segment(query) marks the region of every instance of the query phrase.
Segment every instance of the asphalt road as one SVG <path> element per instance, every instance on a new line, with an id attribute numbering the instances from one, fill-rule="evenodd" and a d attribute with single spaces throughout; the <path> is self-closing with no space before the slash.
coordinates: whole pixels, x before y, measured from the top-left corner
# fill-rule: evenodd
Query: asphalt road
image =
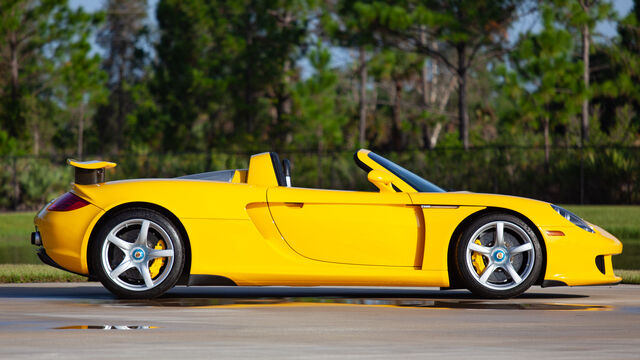
<path id="1" fill-rule="evenodd" d="M 481 300 L 464 291 L 440 291 L 436 289 L 368 288 L 288 288 L 280 287 L 226 288 L 204 287 L 174 289 L 163 298 L 150 301 L 123 301 L 115 299 L 96 283 L 49 284 L 0 285 L 0 359 L 89 359 L 104 358 L 175 359 L 208 358 L 341 359 L 345 358 L 388 359 L 460 358 L 485 359 L 640 359 L 640 286 L 593 287 L 533 289 L 521 297 L 509 300 Z"/>

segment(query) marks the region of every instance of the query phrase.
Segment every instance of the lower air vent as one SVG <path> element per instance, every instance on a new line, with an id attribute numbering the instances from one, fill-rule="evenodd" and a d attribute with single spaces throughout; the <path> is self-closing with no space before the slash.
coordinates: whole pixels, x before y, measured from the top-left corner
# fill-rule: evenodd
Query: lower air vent
<path id="1" fill-rule="evenodd" d="M 604 275 L 606 274 L 605 269 L 604 255 L 598 255 L 600 256 L 596 256 L 595 261 L 597 267 L 600 272 Z"/>

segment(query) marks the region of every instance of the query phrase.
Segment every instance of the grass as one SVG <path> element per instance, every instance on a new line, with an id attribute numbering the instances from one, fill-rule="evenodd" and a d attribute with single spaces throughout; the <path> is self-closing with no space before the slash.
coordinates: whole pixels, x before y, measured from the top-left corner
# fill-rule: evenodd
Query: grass
<path id="1" fill-rule="evenodd" d="M 640 270 L 615 270 L 615 274 L 622 277 L 622 283 L 625 284 L 640 284 Z"/>
<path id="2" fill-rule="evenodd" d="M 28 242 L 29 237 L 34 228 L 33 220 L 35 216 L 35 212 L 18 212 L 16 213 L 0 213 L 0 243 L 10 241 L 24 241 Z"/>
<path id="3" fill-rule="evenodd" d="M 19 212 L 15 213 L 0 213 L 0 264 L 41 264 L 35 253 L 35 247 L 30 244 L 30 235 L 34 228 L 33 220 L 35 216 L 35 212 Z"/>
<path id="4" fill-rule="evenodd" d="M 591 206 L 593 205 L 586 206 L 575 205 L 571 206 L 564 206 L 569 210 L 588 221 L 602 227 L 609 232 L 613 234 L 625 243 L 632 241 L 640 243 L 640 206 L 621 206 L 613 205 Z"/>
<path id="5" fill-rule="evenodd" d="M 0 264 L 0 283 L 26 283 L 49 282 L 76 282 L 87 281 L 87 278 L 79 275 L 74 274 L 45 265 L 27 264 Z"/>
<path id="6" fill-rule="evenodd" d="M 33 224 L 34 212 L 22 212 L 18 213 L 0 213 L 0 283 L 15 282 L 50 282 L 86 281 L 86 278 L 72 274 L 41 264 L 35 253 L 35 248 L 30 244 L 29 237 L 34 228 Z M 616 270 L 616 274 L 623 277 L 623 283 L 640 284 L 640 270 L 632 270 L 640 268 L 640 216 L 640 206 L 588 206 L 570 205 L 565 207 L 588 221 L 603 227 L 623 241 L 624 246 L 623 255 L 614 257 L 614 266 L 630 270 Z"/>

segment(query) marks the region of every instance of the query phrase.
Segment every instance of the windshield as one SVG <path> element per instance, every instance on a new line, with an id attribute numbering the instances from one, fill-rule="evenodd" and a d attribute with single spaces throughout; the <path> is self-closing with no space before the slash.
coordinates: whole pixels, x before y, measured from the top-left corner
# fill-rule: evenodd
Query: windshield
<path id="1" fill-rule="evenodd" d="M 388 160 L 387 159 L 372 152 L 369 152 L 368 156 L 374 161 L 382 166 L 398 177 L 419 192 L 446 192 L 443 189 L 422 178 L 408 170 Z"/>

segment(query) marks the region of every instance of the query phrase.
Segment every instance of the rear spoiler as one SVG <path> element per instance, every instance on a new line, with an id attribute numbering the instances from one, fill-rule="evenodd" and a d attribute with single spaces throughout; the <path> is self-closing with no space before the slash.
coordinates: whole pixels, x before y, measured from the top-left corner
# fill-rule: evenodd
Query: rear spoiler
<path id="1" fill-rule="evenodd" d="M 110 162 L 94 160 L 88 161 L 79 161 L 72 159 L 68 159 L 67 163 L 75 168 L 75 174 L 74 183 L 80 185 L 90 185 L 105 182 L 105 169 L 114 167 L 118 164 Z"/>

